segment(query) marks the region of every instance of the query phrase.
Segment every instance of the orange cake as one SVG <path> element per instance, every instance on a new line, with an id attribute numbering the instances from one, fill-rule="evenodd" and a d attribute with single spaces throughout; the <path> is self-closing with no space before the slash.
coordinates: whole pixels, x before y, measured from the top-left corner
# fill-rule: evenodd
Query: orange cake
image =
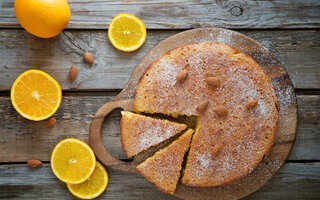
<path id="1" fill-rule="evenodd" d="M 137 167 L 138 172 L 147 179 L 155 186 L 160 190 L 165 193 L 173 194 L 176 188 L 177 183 L 179 179 L 183 160 L 184 156 L 188 149 L 191 139 L 193 133 L 193 129 L 189 129 L 179 137 L 171 144 L 165 148 L 162 149 L 149 158 L 145 161 L 139 165 Z"/>
<path id="2" fill-rule="evenodd" d="M 275 92 L 269 78 L 262 69 L 251 57 L 228 45 L 214 42 L 188 44 L 171 50 L 152 63 L 145 71 L 136 90 L 133 111 L 140 113 L 161 113 L 177 117 L 182 115 L 191 116 L 197 116 L 197 125 L 186 164 L 181 183 L 191 186 L 202 187 L 225 185 L 250 173 L 261 161 L 271 148 L 277 131 L 278 111 Z"/>
<path id="3" fill-rule="evenodd" d="M 166 120 L 157 119 L 137 114 L 125 111 L 122 111 L 121 114 L 122 114 L 121 125 L 121 138 L 122 146 L 128 158 L 130 158 L 144 150 L 145 150 L 152 146 L 157 145 L 166 140 L 180 133 L 188 127 L 186 125 L 173 122 Z"/>

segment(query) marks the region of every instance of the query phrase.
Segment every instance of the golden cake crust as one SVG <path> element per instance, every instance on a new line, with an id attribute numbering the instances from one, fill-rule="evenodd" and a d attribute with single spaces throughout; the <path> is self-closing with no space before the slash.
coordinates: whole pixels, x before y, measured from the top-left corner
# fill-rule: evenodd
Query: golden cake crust
<path id="1" fill-rule="evenodd" d="M 126 111 L 121 111 L 122 116 L 120 124 L 121 136 L 121 140 L 122 146 L 128 158 L 130 158 L 135 155 L 149 148 L 149 147 L 157 145 L 166 140 L 180 133 L 187 128 L 187 125 L 177 123 L 166 120 L 157 119 L 133 113 Z"/>
<path id="2" fill-rule="evenodd" d="M 144 73 L 136 90 L 133 108 L 134 112 L 159 113 L 168 114 L 174 116 L 184 115 L 191 116 L 198 116 L 198 127 L 192 141 L 186 167 L 182 179 L 182 183 L 192 186 L 203 187 L 225 185 L 250 173 L 261 161 L 271 148 L 277 131 L 278 113 L 276 105 L 276 97 L 273 86 L 268 77 L 262 69 L 251 57 L 228 45 L 214 42 L 207 42 L 203 43 L 194 43 L 181 46 L 168 52 L 151 64 Z M 178 78 L 183 71 L 187 71 L 186 77 Z"/>
<path id="3" fill-rule="evenodd" d="M 154 155 L 136 167 L 138 172 L 152 183 L 156 187 L 161 191 L 169 194 L 173 194 L 176 188 L 177 183 L 179 179 L 183 160 L 185 154 L 189 147 L 193 131 L 194 130 L 190 129 L 184 133 L 180 136 L 168 146 L 155 153 Z"/>

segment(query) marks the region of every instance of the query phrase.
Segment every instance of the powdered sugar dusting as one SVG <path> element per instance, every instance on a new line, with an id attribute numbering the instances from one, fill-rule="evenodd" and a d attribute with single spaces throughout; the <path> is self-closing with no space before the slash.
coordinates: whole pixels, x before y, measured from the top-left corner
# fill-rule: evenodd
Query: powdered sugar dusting
<path id="1" fill-rule="evenodd" d="M 274 86 L 275 86 L 275 90 L 277 95 L 278 102 L 280 105 L 280 113 L 282 113 L 288 110 L 288 106 L 290 106 L 295 103 L 295 99 L 291 97 L 295 96 L 294 95 L 294 88 L 290 85 L 284 85 L 283 82 L 287 80 L 287 77 L 282 77 L 279 79 L 272 79 L 271 81 Z"/>
<path id="2" fill-rule="evenodd" d="M 136 147 L 139 148 L 144 148 L 149 147 L 162 142 L 174 135 L 177 134 L 178 128 L 178 127 L 171 126 L 167 126 L 159 125 L 156 124 L 151 122 L 146 122 L 148 123 L 139 123 L 137 127 L 138 131 L 142 133 L 139 138 L 135 138 L 137 139 L 137 144 L 141 147 Z"/>
<path id="3" fill-rule="evenodd" d="M 202 101 L 209 101 L 208 111 L 200 114 L 199 132 L 194 139 L 197 146 L 191 148 L 185 173 L 186 177 L 194 184 L 201 184 L 202 180 L 207 180 L 209 185 L 223 184 L 252 171 L 255 166 L 268 151 L 272 143 L 275 134 L 277 118 L 277 112 L 275 106 L 275 94 L 268 78 L 258 65 L 248 56 L 226 45 L 214 43 L 202 43 L 183 46 L 168 53 L 157 61 L 146 73 L 136 93 L 134 110 L 140 112 L 163 113 L 180 113 L 186 115 L 199 115 L 196 108 Z M 218 141 L 224 145 L 221 155 L 217 157 L 209 155 L 210 151 Z M 218 88 L 212 89 L 206 82 L 206 78 L 211 76 L 218 77 L 221 83 Z M 216 106 L 224 105 L 228 112 L 228 116 L 224 118 L 219 117 L 214 111 Z M 188 74 L 187 79 L 180 83 L 176 83 L 176 76 L 183 70 L 187 70 Z M 258 105 L 252 110 L 246 109 L 246 104 L 251 99 L 258 99 Z M 228 39 L 228 34 L 224 34 L 223 38 Z"/>
<path id="4" fill-rule="evenodd" d="M 200 161 L 200 166 L 205 169 L 209 167 L 210 166 L 211 158 L 210 160 L 211 156 L 211 153 L 209 152 L 205 152 L 207 153 L 203 153 L 199 154 L 199 152 L 196 156 L 196 160 L 197 159 L 199 163 Z"/>
<path id="5" fill-rule="evenodd" d="M 296 109 L 292 109 L 295 104 L 294 90 L 290 83 L 285 71 L 274 56 L 265 48 L 253 41 L 245 37 L 238 33 L 229 30 L 219 29 L 199 30 L 190 31 L 193 33 L 179 36 L 174 36 L 171 40 L 171 46 L 166 43 L 166 47 L 160 45 L 156 50 L 151 52 L 149 55 L 152 59 L 148 65 L 154 60 L 167 51 L 177 46 L 192 42 L 200 42 L 211 41 L 224 43 L 234 46 L 243 52 L 249 54 L 265 71 L 269 76 L 275 88 L 278 102 L 280 105 L 280 117 L 278 127 L 278 132 L 276 141 L 288 141 L 292 140 L 292 134 L 286 137 L 286 133 L 290 133 L 294 132 L 295 126 L 291 123 L 296 121 Z M 283 157 L 286 157 L 287 152 L 277 152 L 276 154 L 272 151 L 268 157 L 257 168 L 244 179 L 241 179 L 232 183 L 224 187 L 210 188 L 210 194 L 215 191 L 222 190 L 224 195 L 229 195 L 229 188 L 235 187 L 240 188 L 247 188 L 247 186 L 254 188 L 255 185 L 259 185 L 269 179 L 278 169 L 283 163 Z M 263 101 L 259 101 L 257 109 L 253 112 L 257 114 L 267 115 L 268 111 L 267 102 Z M 233 165 L 232 162 L 239 162 L 236 154 L 233 158 L 224 160 L 227 164 L 223 167 L 219 170 L 229 169 Z M 240 144 L 235 146 L 234 150 L 237 152 L 247 148 L 255 148 L 257 147 Z M 203 170 L 207 168 L 205 166 L 213 167 L 207 163 L 206 159 L 202 159 L 198 154 L 197 159 L 204 166 Z M 259 131 L 258 129 L 253 131 L 251 137 L 253 138 L 258 136 Z M 224 132 L 227 135 L 236 134 L 227 128 Z M 195 98 L 198 99 L 202 97 L 186 94 L 189 99 Z M 166 102 L 171 99 L 164 95 L 161 102 Z M 270 48 L 270 43 L 267 41 L 262 41 L 263 45 Z M 250 97 L 255 97 L 254 90 L 249 90 Z M 276 122 L 270 124 L 271 128 L 275 126 Z M 220 155 L 225 156 L 225 150 L 223 150 Z M 211 114 L 215 114 L 212 110 L 207 112 Z M 197 193 L 191 193 L 196 197 Z M 262 153 L 261 151 L 257 151 L 258 153 Z M 203 152 L 203 157 L 206 157 Z M 183 37 L 186 35 L 188 38 Z M 180 40 L 182 42 L 176 42 Z M 243 105 L 237 105 L 240 107 Z M 207 130 L 211 132 L 213 130 Z M 251 139 L 247 137 L 246 139 Z M 249 172 L 253 169 L 251 168 Z"/>
<path id="6" fill-rule="evenodd" d="M 189 146 L 193 130 L 189 129 L 175 141 L 165 148 L 157 152 L 153 156 L 149 158 L 138 166 L 137 169 L 141 174 L 149 180 L 157 187 L 161 190 L 169 193 L 173 193 L 176 187 L 176 185 L 180 176 L 180 172 L 184 156 Z"/>
<path id="7" fill-rule="evenodd" d="M 125 112 L 123 112 L 121 134 L 122 138 L 123 146 L 127 153 L 128 157 L 135 155 L 144 150 L 150 147 L 158 144 L 183 131 L 187 126 L 185 125 L 167 121 L 165 120 L 161 120 L 136 114 Z"/>

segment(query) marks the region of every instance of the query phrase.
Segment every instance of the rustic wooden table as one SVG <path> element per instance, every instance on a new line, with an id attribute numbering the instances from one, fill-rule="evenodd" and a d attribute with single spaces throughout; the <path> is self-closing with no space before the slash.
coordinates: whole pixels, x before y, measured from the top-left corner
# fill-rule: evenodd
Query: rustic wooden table
<path id="1" fill-rule="evenodd" d="M 15 17 L 13 6 L 15 0 L 1 0 L 0 5 L 0 163 L 0 199 L 71 199 L 75 198 L 67 191 L 66 185 L 57 180 L 51 172 L 49 159 L 54 145 L 64 138 L 73 137 L 88 142 L 88 131 L 92 116 L 100 106 L 119 93 L 126 83 L 139 60 L 154 46 L 166 38 L 187 29 L 202 27 L 222 27 L 237 30 L 261 43 L 275 54 L 286 68 L 294 85 L 298 102 L 298 129 L 295 143 L 286 163 L 272 179 L 258 191 L 247 197 L 247 199 L 320 199 L 320 30 L 320 1 L 293 0 L 289 2 L 279 0 L 270 2 L 257 0 L 236 1 L 178 0 L 173 1 L 151 0 L 146 1 L 68 0 L 71 11 L 71 20 L 66 30 L 55 38 L 49 39 L 42 39 L 34 37 L 21 28 Z M 53 76 L 63 88 L 63 98 L 61 107 L 54 116 L 57 120 L 57 124 L 51 128 L 44 127 L 44 122 L 34 122 L 24 119 L 15 111 L 10 102 L 10 87 L 19 74 L 31 68 L 41 69 Z M 113 48 L 107 38 L 107 25 L 115 15 L 123 12 L 134 14 L 144 22 L 148 30 L 147 42 L 137 51 L 130 53 L 121 52 Z M 146 180 L 138 175 L 108 170 L 110 178 L 109 186 L 99 199 L 175 199 L 158 191 Z M 120 133 L 119 128 L 120 113 L 117 109 L 107 119 L 103 128 L 103 140 L 109 151 L 119 158 L 126 159 L 119 140 Z M 79 74 L 75 82 L 69 82 L 68 71 L 73 64 L 79 67 Z M 30 169 L 25 161 L 35 158 L 44 161 L 44 165 L 37 169 Z M 82 55 L 86 51 L 91 52 L 96 60 L 92 66 L 83 62 Z"/>

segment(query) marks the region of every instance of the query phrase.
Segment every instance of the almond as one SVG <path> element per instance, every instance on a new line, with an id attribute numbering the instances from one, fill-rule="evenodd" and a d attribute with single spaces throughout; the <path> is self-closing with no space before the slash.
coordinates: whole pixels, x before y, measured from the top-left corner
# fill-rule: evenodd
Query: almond
<path id="1" fill-rule="evenodd" d="M 27 163 L 30 167 L 35 168 L 33 167 L 38 167 L 42 165 L 42 162 L 38 160 L 28 160 Z"/>
<path id="2" fill-rule="evenodd" d="M 183 70 L 177 75 L 176 79 L 177 83 L 179 83 L 183 81 L 187 78 L 188 73 L 187 70 Z"/>
<path id="3" fill-rule="evenodd" d="M 215 111 L 219 116 L 226 116 L 228 113 L 228 111 L 224 106 L 220 105 L 221 106 L 216 106 Z"/>
<path id="4" fill-rule="evenodd" d="M 251 109 L 257 106 L 258 102 L 256 99 L 250 99 L 247 104 L 246 107 L 247 109 Z"/>
<path id="5" fill-rule="evenodd" d="M 70 80 L 74 81 L 78 73 L 78 68 L 75 66 L 73 66 L 70 68 L 69 75 Z"/>
<path id="6" fill-rule="evenodd" d="M 202 102 L 196 107 L 198 108 L 196 108 L 199 113 L 200 111 L 200 113 L 205 111 L 208 106 L 209 102 L 209 100 L 208 102 L 207 100 Z"/>
<path id="7" fill-rule="evenodd" d="M 87 52 L 86 51 L 83 55 L 84 59 L 87 63 L 92 64 L 94 63 L 94 59 L 91 53 Z"/>
<path id="8" fill-rule="evenodd" d="M 220 84 L 220 80 L 216 77 L 208 77 L 206 80 L 208 84 L 212 87 L 218 87 Z"/>
<path id="9" fill-rule="evenodd" d="M 52 118 L 47 119 L 45 123 L 46 128 L 47 127 L 51 127 L 55 125 L 56 123 L 56 119 L 54 117 L 50 117 Z"/>
<path id="10" fill-rule="evenodd" d="M 220 153 L 222 149 L 222 147 L 223 147 L 221 143 L 217 143 L 213 148 L 211 152 L 211 156 L 214 156 Z"/>

